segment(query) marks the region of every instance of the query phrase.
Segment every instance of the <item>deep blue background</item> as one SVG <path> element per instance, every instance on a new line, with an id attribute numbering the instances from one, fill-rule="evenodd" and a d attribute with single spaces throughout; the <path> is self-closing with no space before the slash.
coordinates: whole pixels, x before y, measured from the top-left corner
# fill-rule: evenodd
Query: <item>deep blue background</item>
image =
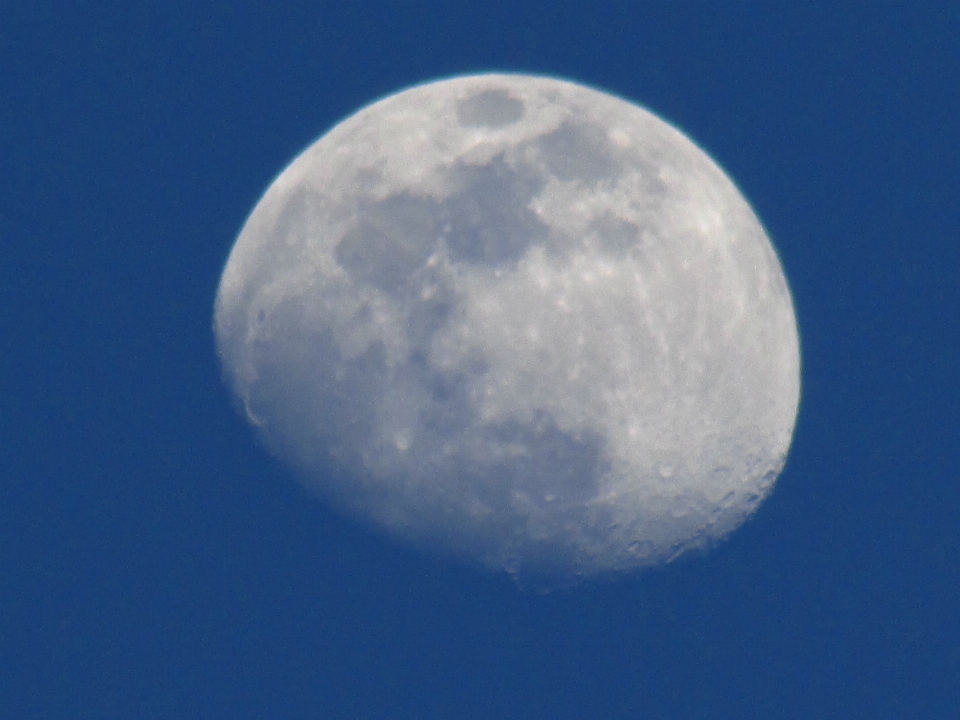
<path id="1" fill-rule="evenodd" d="M 959 718 L 960 693 L 960 3 L 744 3 L 507 1 L 219 3 L 105 2 L 0 2 L 0 718 L 518 718 Z M 486 70 L 529 71 L 568 77 L 638 101 L 680 126 L 725 167 L 749 198 L 774 239 L 792 287 L 802 336 L 804 394 L 788 468 L 754 519 L 710 555 L 620 581 L 541 596 L 518 591 L 509 581 L 448 565 L 388 543 L 328 511 L 258 446 L 221 382 L 211 332 L 212 305 L 220 271 L 245 217 L 273 177 L 307 144 L 341 118 L 383 94 L 446 74 Z"/>

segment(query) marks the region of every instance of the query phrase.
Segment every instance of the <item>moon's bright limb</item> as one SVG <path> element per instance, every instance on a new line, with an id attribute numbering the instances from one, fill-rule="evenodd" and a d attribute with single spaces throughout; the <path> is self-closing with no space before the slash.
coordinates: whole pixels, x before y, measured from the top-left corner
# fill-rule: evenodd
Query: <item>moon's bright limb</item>
<path id="1" fill-rule="evenodd" d="M 582 576 L 661 563 L 716 541 L 740 525 L 766 496 L 786 460 L 799 402 L 799 343 L 792 302 L 776 253 L 747 203 L 717 165 L 680 132 L 643 109 L 607 94 L 556 79 L 515 75 L 477 75 L 420 85 L 378 101 L 340 123 L 301 154 L 271 185 L 248 219 L 228 259 L 216 300 L 215 331 L 225 371 L 248 416 L 273 451 L 297 468 L 305 482 L 340 506 L 410 540 L 516 573 L 570 581 Z"/>

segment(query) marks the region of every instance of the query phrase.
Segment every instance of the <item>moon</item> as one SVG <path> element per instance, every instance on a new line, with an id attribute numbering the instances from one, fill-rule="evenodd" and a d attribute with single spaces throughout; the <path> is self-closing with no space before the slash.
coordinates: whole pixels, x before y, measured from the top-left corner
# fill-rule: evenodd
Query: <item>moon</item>
<path id="1" fill-rule="evenodd" d="M 547 77 L 483 73 L 426 83 L 380 99 L 339 123 L 305 150 L 272 183 L 250 214 L 228 258 L 216 298 L 214 324 L 219 357 L 239 405 L 268 448 L 332 506 L 418 546 L 534 582 L 560 584 L 668 562 L 684 554 L 710 548 L 744 522 L 769 493 L 787 458 L 801 393 L 799 340 L 791 296 L 776 252 L 748 203 L 718 165 L 678 130 L 640 106 L 582 85 Z"/>

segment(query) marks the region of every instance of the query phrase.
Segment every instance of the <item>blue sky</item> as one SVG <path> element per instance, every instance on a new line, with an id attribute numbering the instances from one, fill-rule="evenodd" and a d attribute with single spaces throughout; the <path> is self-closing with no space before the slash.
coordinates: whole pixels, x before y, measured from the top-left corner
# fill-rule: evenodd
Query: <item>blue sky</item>
<path id="1" fill-rule="evenodd" d="M 951 718 L 960 716 L 960 247 L 960 11 L 948 3 L 850 3 L 819 9 L 793 3 L 506 3 L 144 3 L 133 4 L 32 2 L 0 7 L 0 715 L 11 717 L 308 718 Z M 653 572 L 543 596 L 518 591 L 509 581 L 444 563 L 394 544 L 338 516 L 306 493 L 256 442 L 221 381 L 211 329 L 213 299 L 223 262 L 247 214 L 270 181 L 302 148 L 344 116 L 384 94 L 427 79 L 484 69 L 536 72 L 578 80 L 641 103 L 682 128 L 724 166 L 754 206 L 778 249 L 794 296 L 802 340 L 803 397 L 792 453 L 774 492 L 751 521 L 712 553 Z"/>

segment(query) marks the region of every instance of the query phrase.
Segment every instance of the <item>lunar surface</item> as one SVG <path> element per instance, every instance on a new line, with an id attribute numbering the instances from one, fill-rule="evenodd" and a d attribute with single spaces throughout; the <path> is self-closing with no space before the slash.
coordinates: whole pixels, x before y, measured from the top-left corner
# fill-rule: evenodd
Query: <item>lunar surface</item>
<path id="1" fill-rule="evenodd" d="M 251 213 L 229 256 L 216 299 L 215 334 L 226 376 L 244 412 L 271 451 L 295 468 L 301 480 L 339 508 L 413 543 L 524 578 L 569 584 L 581 578 L 667 562 L 689 551 L 707 548 L 742 524 L 770 491 L 785 462 L 796 418 L 800 387 L 799 343 L 791 297 L 776 253 L 749 205 L 719 167 L 678 130 L 633 103 L 570 82 L 522 75 L 476 75 L 419 85 L 375 102 L 339 124 L 303 152 L 278 176 Z"/>

